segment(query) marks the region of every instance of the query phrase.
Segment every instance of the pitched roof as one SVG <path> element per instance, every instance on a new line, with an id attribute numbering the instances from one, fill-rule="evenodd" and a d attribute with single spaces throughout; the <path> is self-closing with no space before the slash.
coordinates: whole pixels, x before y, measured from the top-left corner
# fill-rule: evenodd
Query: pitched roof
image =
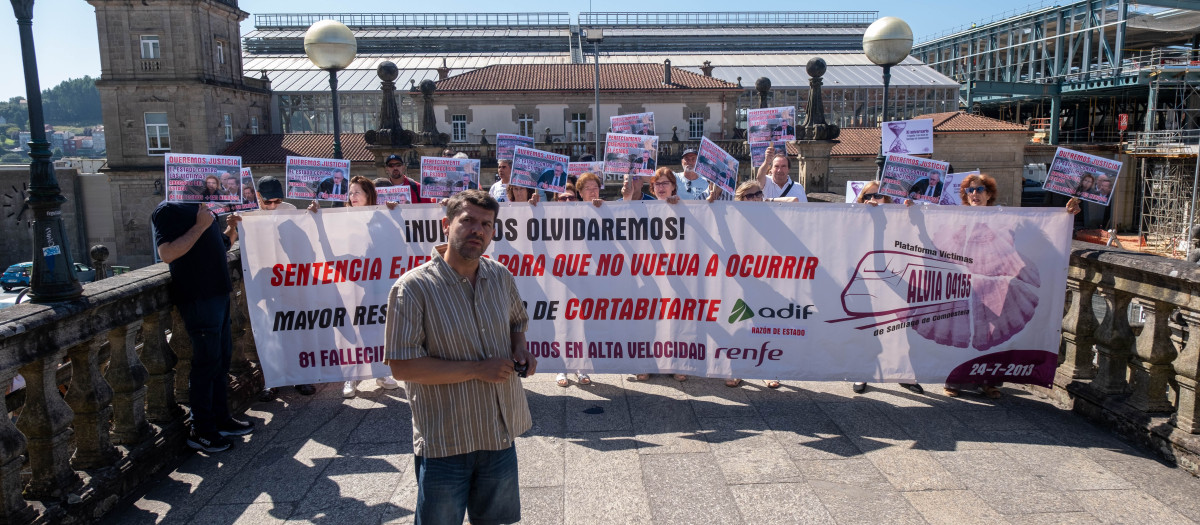
<path id="1" fill-rule="evenodd" d="M 485 67 L 447 78 L 437 82 L 437 91 L 592 91 L 595 87 L 595 64 L 499 64 Z M 661 64 L 600 64 L 600 87 L 601 91 L 692 90 L 704 90 L 715 89 L 742 90 L 737 85 L 717 78 L 705 76 L 671 66 L 671 84 L 665 84 L 665 66 Z"/>
<path id="2" fill-rule="evenodd" d="M 953 133 L 974 133 L 981 132 L 998 133 L 1031 133 L 1027 126 L 1011 123 L 988 117 L 960 112 L 948 112 L 931 114 L 915 117 L 917 119 L 932 119 L 934 134 Z M 836 144 L 831 152 L 831 156 L 875 156 L 879 154 L 880 144 L 880 129 L 876 127 L 870 128 L 843 128 L 838 139 L 840 143 Z"/>
<path id="3" fill-rule="evenodd" d="M 331 158 L 333 154 L 333 134 L 260 134 L 243 135 L 223 151 L 222 155 L 242 156 L 242 165 L 283 164 L 288 156 Z M 361 133 L 342 133 L 341 140 L 343 158 L 356 162 L 374 162 L 374 155 L 366 149 L 366 143 Z"/>

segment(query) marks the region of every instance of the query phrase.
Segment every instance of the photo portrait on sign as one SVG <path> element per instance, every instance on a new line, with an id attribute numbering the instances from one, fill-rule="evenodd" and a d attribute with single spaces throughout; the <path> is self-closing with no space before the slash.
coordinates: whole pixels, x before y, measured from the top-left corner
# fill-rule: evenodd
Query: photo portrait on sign
<path id="1" fill-rule="evenodd" d="M 945 174 L 949 166 L 947 162 L 921 158 L 898 154 L 887 154 L 882 173 L 880 193 L 899 199 L 916 199 L 917 195 L 913 188 L 922 189 L 922 195 L 932 181 L 941 181 L 941 176 Z"/>
<path id="2" fill-rule="evenodd" d="M 518 146 L 533 148 L 535 142 L 534 138 L 520 135 L 506 134 L 497 134 L 496 139 L 496 159 L 501 160 L 505 159 L 512 160 L 515 148 Z"/>
<path id="3" fill-rule="evenodd" d="M 657 166 L 658 137 L 627 134 L 608 133 L 606 138 L 604 162 L 606 175 L 621 177 L 625 175 L 634 175 L 646 177 L 652 176 Z"/>
<path id="4" fill-rule="evenodd" d="M 287 198 L 292 199 L 320 200 L 325 201 L 346 202 L 350 175 L 350 161 L 341 159 L 312 158 L 288 156 L 286 160 L 285 171 Z"/>
<path id="5" fill-rule="evenodd" d="M 795 140 L 795 107 L 776 107 L 774 108 L 748 109 L 749 142 L 788 141 Z"/>
<path id="6" fill-rule="evenodd" d="M 1112 194 L 1123 163 L 1121 162 L 1060 147 L 1057 149 L 1043 186 L 1045 190 L 1077 198 L 1099 204 L 1107 205 L 1111 202 Z"/>
<path id="7" fill-rule="evenodd" d="M 615 133 L 641 135 L 654 135 L 655 133 L 653 112 L 632 114 L 610 117 L 610 133 Z"/>
<path id="8" fill-rule="evenodd" d="M 732 194 L 736 187 L 739 162 L 735 158 L 706 137 L 703 136 L 697 158 L 696 173 L 705 179 L 716 184 L 724 192 Z"/>
<path id="9" fill-rule="evenodd" d="M 166 200 L 170 202 L 191 202 L 218 203 L 222 205 L 241 204 L 242 198 L 240 181 L 241 165 L 241 157 L 167 153 L 164 157 L 166 192 Z"/>
<path id="10" fill-rule="evenodd" d="M 422 197 L 439 198 L 446 198 L 466 189 L 473 189 L 478 187 L 478 180 L 480 160 L 465 158 L 421 157 L 420 164 L 421 190 Z"/>
<path id="11" fill-rule="evenodd" d="M 221 213 L 251 211 L 259 209 L 255 183 L 251 172 L 251 168 L 241 168 L 241 190 L 243 199 L 243 203 L 227 206 Z"/>
<path id="12" fill-rule="evenodd" d="M 563 192 L 568 182 L 568 170 L 569 156 L 529 148 L 517 147 L 515 151 L 510 184 L 556 193 Z"/>

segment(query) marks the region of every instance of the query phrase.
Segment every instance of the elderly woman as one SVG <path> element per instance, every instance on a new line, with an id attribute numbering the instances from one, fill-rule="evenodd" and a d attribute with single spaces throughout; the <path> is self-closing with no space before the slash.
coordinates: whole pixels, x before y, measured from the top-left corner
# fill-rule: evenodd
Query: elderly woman
<path id="1" fill-rule="evenodd" d="M 347 207 L 356 207 L 373 206 L 377 204 L 377 194 L 374 183 L 365 177 L 361 176 L 355 176 L 350 179 L 347 195 Z M 355 397 L 359 380 L 351 380 L 344 383 L 342 392 L 343 398 L 351 398 Z M 389 374 L 383 377 L 376 378 L 377 385 L 384 389 L 395 389 L 399 387 L 398 383 Z M 314 199 L 308 208 L 312 213 L 317 213 L 320 205 Z M 398 203 L 388 202 L 387 206 L 390 210 L 395 208 Z"/>
<path id="2" fill-rule="evenodd" d="M 996 206 L 998 192 L 995 178 L 985 174 L 972 174 L 964 178 L 960 186 L 960 197 L 963 205 L 973 207 Z M 944 387 L 944 393 L 950 397 L 958 397 L 963 389 L 979 389 L 987 398 L 998 399 L 1003 395 L 998 387 L 1002 382 L 985 380 L 975 383 L 947 383 Z M 1066 212 L 1076 215 L 1080 210 L 1078 198 L 1071 198 L 1066 205 Z"/>
<path id="3" fill-rule="evenodd" d="M 567 190 L 578 189 L 580 194 L 580 200 L 584 202 L 589 202 L 598 207 L 603 206 L 603 201 L 600 197 L 602 183 L 600 178 L 596 174 L 588 172 L 581 175 L 574 184 L 568 183 Z M 590 376 L 586 373 L 581 371 L 576 371 L 576 380 L 583 385 L 588 385 L 592 383 Z M 565 387 L 569 386 L 569 380 L 566 373 L 559 373 L 556 377 L 556 383 L 561 387 Z M 571 202 L 575 201 L 574 197 L 565 200 Z M 564 192 L 560 197 L 569 193 Z"/>
<path id="4" fill-rule="evenodd" d="M 567 182 L 563 192 L 557 194 L 555 197 L 555 202 L 576 202 L 581 200 L 574 184 L 570 182 Z"/>
<path id="5" fill-rule="evenodd" d="M 677 204 L 681 199 L 677 194 L 677 179 L 673 171 L 665 166 L 656 170 L 649 182 L 655 199 L 665 201 L 669 204 Z M 627 178 L 622 190 L 623 194 L 622 199 L 627 201 L 642 200 L 643 196 L 635 189 L 641 184 L 629 182 L 633 179 Z M 642 381 L 649 379 L 650 373 L 635 374 L 635 380 Z M 686 381 L 688 376 L 684 374 L 674 374 L 673 377 L 680 382 Z"/>
<path id="6" fill-rule="evenodd" d="M 866 204 L 873 206 L 881 204 L 890 204 L 894 202 L 891 196 L 879 193 L 880 185 L 878 181 L 870 181 L 861 188 L 855 203 Z M 915 393 L 923 394 L 924 390 L 919 384 L 913 383 L 900 383 L 901 386 Z M 852 386 L 853 391 L 860 394 L 864 392 L 867 386 L 867 382 L 855 382 Z M 905 203 L 908 207 L 913 205 L 913 201 L 905 198 Z"/>

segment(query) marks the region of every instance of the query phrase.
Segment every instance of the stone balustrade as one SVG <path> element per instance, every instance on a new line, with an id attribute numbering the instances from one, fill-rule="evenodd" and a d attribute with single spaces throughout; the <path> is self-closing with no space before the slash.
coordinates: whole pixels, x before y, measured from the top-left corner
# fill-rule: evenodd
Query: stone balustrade
<path id="1" fill-rule="evenodd" d="M 0 311 L 0 384 L 9 385 L 18 373 L 26 380 L 23 396 L 10 394 L 8 410 L 18 414 L 15 425 L 9 418 L 0 418 L 0 523 L 24 523 L 35 519 L 51 522 L 99 517 L 149 476 L 187 451 L 184 419 L 191 348 L 187 338 L 168 336 L 183 333 L 180 319 L 168 301 L 167 287 L 170 277 L 165 265 L 157 265 L 86 285 L 84 296 L 76 301 L 51 305 L 20 304 Z M 1200 271 L 1194 265 L 1155 256 L 1106 249 L 1098 245 L 1076 242 L 1071 256 L 1058 371 L 1052 388 L 1030 388 L 1159 451 L 1164 456 L 1195 472 L 1200 451 L 1200 407 L 1197 403 L 1200 337 L 1192 337 L 1193 327 L 1200 325 Z M 234 365 L 231 398 L 244 402 L 262 384 L 242 288 L 239 254 L 234 250 L 228 259 L 235 284 L 233 299 Z"/>
<path id="2" fill-rule="evenodd" d="M 1058 368 L 1052 389 L 1034 389 L 1132 439 L 1157 450 L 1163 457 L 1194 473 L 1200 472 L 1200 408 L 1197 402 L 1197 377 L 1200 370 L 1200 271 L 1195 264 L 1151 255 L 1104 248 L 1095 244 L 1075 242 L 1070 262 Z"/>
<path id="3" fill-rule="evenodd" d="M 24 303 L 0 310 L 0 385 L 9 386 L 18 374 L 25 379 L 25 388 L 8 397 L 8 411 L 17 418 L 0 418 L 0 523 L 87 521 L 94 520 L 160 468 L 191 450 L 186 448 L 185 410 L 191 349 L 178 314 L 169 302 L 167 286 L 171 278 L 165 265 L 160 264 L 86 285 L 82 299 L 48 305 Z M 242 288 L 239 253 L 234 250 L 228 258 L 235 289 L 233 293 L 234 375 L 232 399 L 243 402 L 261 383 Z"/>

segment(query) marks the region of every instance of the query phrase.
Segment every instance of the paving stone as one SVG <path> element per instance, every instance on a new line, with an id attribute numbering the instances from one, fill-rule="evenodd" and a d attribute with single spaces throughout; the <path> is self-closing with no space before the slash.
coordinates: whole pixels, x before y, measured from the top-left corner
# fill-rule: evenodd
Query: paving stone
<path id="1" fill-rule="evenodd" d="M 950 412 L 937 405 L 925 405 L 892 410 L 879 410 L 915 441 L 913 448 L 930 451 L 949 451 L 994 448 L 986 435 L 964 425 Z"/>
<path id="2" fill-rule="evenodd" d="M 845 484 L 820 481 L 808 481 L 824 506 L 838 523 L 877 523 L 900 524 L 923 524 L 926 522 L 902 494 L 885 486 L 864 486 L 857 484 Z"/>
<path id="3" fill-rule="evenodd" d="M 1074 494 L 1082 507 L 1100 523 L 1112 524 L 1125 523 L 1147 523 L 1180 524 L 1193 521 L 1141 490 L 1134 489 L 1124 490 L 1098 490 L 1076 491 Z"/>
<path id="4" fill-rule="evenodd" d="M 1011 410 L 1001 406 L 997 406 L 990 410 L 984 410 L 960 411 L 955 414 L 955 418 L 962 422 L 967 427 L 983 433 L 1000 430 L 1008 431 L 1015 430 L 1033 430 L 1038 427 L 1015 410 Z"/>
<path id="5" fill-rule="evenodd" d="M 839 484 L 848 484 L 860 486 L 888 486 L 888 480 L 878 469 L 875 465 L 865 458 L 856 458 L 843 460 L 794 460 L 794 464 L 805 480 L 812 482 L 818 481 Z"/>
<path id="6" fill-rule="evenodd" d="M 709 452 L 708 444 L 699 431 L 699 425 L 691 402 L 685 399 L 646 395 L 635 395 L 628 398 L 630 414 L 635 434 L 640 444 L 638 453 L 647 454 L 663 454 Z"/>
<path id="7" fill-rule="evenodd" d="M 973 490 L 974 494 L 998 512 L 1005 515 L 1021 515 L 1035 513 L 1065 513 L 1082 512 L 1083 508 L 1071 492 L 1059 491 L 1047 488 L 1016 490 L 998 490 L 988 487 L 984 483 L 985 488 Z"/>
<path id="8" fill-rule="evenodd" d="M 624 390 L 616 386 L 598 383 L 587 389 L 578 389 L 565 401 L 566 432 L 626 431 L 631 430 L 630 414 Z"/>
<path id="9" fill-rule="evenodd" d="M 561 438 L 545 436 L 531 436 L 517 439 L 516 448 L 518 455 L 518 464 L 519 484 L 522 488 L 527 487 L 561 487 L 563 483 L 564 461 L 564 442 Z"/>
<path id="10" fill-rule="evenodd" d="M 338 457 L 336 448 L 314 441 L 299 443 L 299 450 L 283 445 L 276 445 L 266 448 L 244 467 L 245 475 L 240 475 L 230 480 L 215 497 L 213 502 L 228 503 L 250 503 L 263 494 L 269 494 L 274 502 L 296 502 L 301 500 L 312 484 L 321 476 L 324 469 Z"/>
<path id="11" fill-rule="evenodd" d="M 397 452 L 402 446 L 396 443 L 349 443 L 340 448 L 338 457 L 334 458 L 310 487 L 296 506 L 291 519 L 310 520 L 316 521 L 318 517 L 340 523 L 363 523 L 379 521 L 396 485 L 400 484 L 402 476 L 411 476 L 412 456 L 408 453 Z"/>
<path id="12" fill-rule="evenodd" d="M 731 494 L 712 454 L 674 454 L 670 455 L 641 455 L 643 482 L 648 494 L 650 509 L 655 523 L 739 523 L 743 521 Z"/>
<path id="13" fill-rule="evenodd" d="M 967 488 L 980 492 L 988 491 L 1009 492 L 1028 490 L 1048 491 L 1052 489 L 1044 482 L 1044 473 L 1034 470 L 1015 460 L 1002 450 L 969 450 L 952 452 L 931 452 L 931 456 L 944 466 L 948 472 L 963 483 Z"/>
<path id="14" fill-rule="evenodd" d="M 214 504 L 204 506 L 191 523 L 198 525 L 220 525 L 224 524 L 237 525 L 257 525 L 264 524 L 285 523 L 290 511 L 291 504 L 285 503 L 257 503 L 248 505 L 230 505 Z"/>
<path id="15" fill-rule="evenodd" d="M 1078 512 L 1056 513 L 1051 512 L 1049 513 L 1044 513 L 1010 516 L 1006 516 L 1006 520 L 1013 525 L 1092 525 L 1098 522 L 1096 518 L 1085 512 Z"/>
<path id="16" fill-rule="evenodd" d="M 768 413 L 762 415 L 775 435 L 776 439 L 788 452 L 790 457 L 795 460 L 842 459 L 862 455 L 862 450 L 844 434 L 843 430 L 816 404 L 800 404 L 789 414 Z"/>
<path id="17" fill-rule="evenodd" d="M 972 524 L 989 525 L 1007 523 L 1003 517 L 972 493 L 964 490 L 938 490 L 934 491 L 904 492 L 904 496 L 917 511 L 932 525 L 963 525 Z"/>
<path id="18" fill-rule="evenodd" d="M 1065 446 L 1056 438 L 1040 431 L 995 431 L 990 434 L 997 437 L 996 446 L 1018 462 L 1040 475 L 1051 485 L 1063 490 L 1105 490 L 1127 488 L 1133 488 L 1131 484 L 1075 449 Z"/>
<path id="19" fill-rule="evenodd" d="M 523 483 L 520 488 L 521 508 L 521 525 L 563 525 L 564 509 L 563 486 L 526 487 Z"/>
<path id="20" fill-rule="evenodd" d="M 760 483 L 777 483 L 802 481 L 803 477 L 783 447 L 759 418 L 707 418 L 702 420 L 703 434 L 710 446 L 727 484 L 732 485 Z"/>
<path id="21" fill-rule="evenodd" d="M 910 491 L 953 490 L 966 488 L 959 477 L 950 473 L 925 450 L 917 450 L 901 444 L 895 446 L 867 453 L 866 457 L 887 479 L 892 486 L 901 491 Z"/>
<path id="22" fill-rule="evenodd" d="M 1200 522 L 1200 479 L 1182 469 L 1169 466 L 1153 460 L 1100 461 L 1099 463 L 1143 491 L 1194 521 Z"/>
<path id="23" fill-rule="evenodd" d="M 786 523 L 819 525 L 824 524 L 832 525 L 836 522 L 807 483 L 782 483 L 735 485 L 730 488 L 745 523 L 763 523 L 782 524 Z"/>
<path id="24" fill-rule="evenodd" d="M 684 391 L 690 394 L 690 400 L 694 411 L 697 417 L 743 417 L 757 415 L 757 411 L 750 403 L 747 394 L 739 388 L 725 387 L 723 379 L 709 378 L 696 378 L 685 382 Z"/>
<path id="25" fill-rule="evenodd" d="M 564 523 L 590 523 L 600 519 L 606 523 L 651 524 L 651 511 L 637 446 L 629 433 L 610 432 L 568 434 L 564 445 L 565 451 L 564 499 L 563 510 Z"/>

